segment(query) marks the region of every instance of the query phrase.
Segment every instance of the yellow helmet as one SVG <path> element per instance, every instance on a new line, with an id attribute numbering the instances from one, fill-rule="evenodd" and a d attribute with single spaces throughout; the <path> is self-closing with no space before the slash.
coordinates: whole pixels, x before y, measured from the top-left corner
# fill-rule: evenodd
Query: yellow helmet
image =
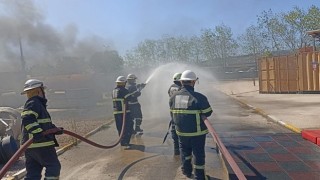
<path id="1" fill-rule="evenodd" d="M 175 73 L 173 76 L 173 80 L 175 81 L 179 81 L 182 74 L 183 73 Z"/>

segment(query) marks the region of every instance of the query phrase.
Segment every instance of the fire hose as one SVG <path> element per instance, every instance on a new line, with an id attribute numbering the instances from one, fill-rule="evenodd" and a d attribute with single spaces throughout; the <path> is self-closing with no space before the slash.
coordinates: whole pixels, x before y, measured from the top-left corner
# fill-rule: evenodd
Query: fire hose
<path id="1" fill-rule="evenodd" d="M 214 129 L 209 121 L 206 117 L 202 117 L 206 126 L 207 126 L 208 130 L 211 135 L 215 140 L 219 148 L 229 164 L 239 180 L 246 180 L 246 178 L 245 176 L 237 164 L 221 141 Z"/>
<path id="2" fill-rule="evenodd" d="M 121 132 L 119 136 L 119 138 L 114 144 L 110 145 L 102 145 L 89 140 L 89 139 L 86 138 L 73 132 L 63 129 L 63 134 L 68 134 L 66 135 L 72 136 L 89 144 L 96 147 L 104 149 L 109 149 L 114 147 L 118 145 L 120 142 L 122 138 L 124 131 L 125 124 L 126 118 L 126 113 L 123 113 L 123 122 Z M 33 138 L 31 138 L 22 145 L 20 147 L 18 150 L 3 167 L 0 172 L 0 179 L 2 179 L 9 169 L 18 159 L 25 150 L 32 144 L 33 140 Z M 43 135 L 54 134 L 61 130 L 61 128 L 52 128 L 43 132 Z M 126 106 L 124 106 L 123 111 L 124 112 L 126 112 Z"/>

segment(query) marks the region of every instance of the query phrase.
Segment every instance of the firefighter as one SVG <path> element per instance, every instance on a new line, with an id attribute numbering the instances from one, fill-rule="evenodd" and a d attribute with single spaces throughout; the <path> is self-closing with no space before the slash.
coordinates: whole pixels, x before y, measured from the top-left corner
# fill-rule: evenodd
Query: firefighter
<path id="1" fill-rule="evenodd" d="M 204 123 L 204 119 L 212 114 L 212 110 L 210 105 L 206 97 L 202 94 L 194 91 L 194 85 L 198 79 L 195 73 L 189 70 L 187 70 L 182 73 L 180 80 L 182 85 L 181 89 L 172 95 L 169 102 L 170 108 L 173 115 L 173 120 L 176 126 L 176 131 L 179 138 L 181 155 L 182 173 L 188 177 L 192 177 L 192 163 L 193 161 L 194 175 L 194 179 L 201 180 L 209 178 L 205 174 L 205 148 L 206 134 L 208 133 L 208 129 Z"/>
<path id="2" fill-rule="evenodd" d="M 47 100 L 44 92 L 45 87 L 42 81 L 35 79 L 30 79 L 25 82 L 23 91 L 21 94 L 26 94 L 27 98 L 28 98 L 24 106 L 24 108 L 21 114 L 22 122 L 21 128 L 22 132 L 22 139 L 21 144 L 25 143 L 29 138 L 33 137 L 33 143 L 26 149 L 25 154 L 25 160 L 26 172 L 25 180 L 40 180 L 42 177 L 41 173 L 44 167 L 45 169 L 44 180 L 55 180 L 59 178 L 61 167 L 57 154 L 55 149 L 58 145 L 55 135 L 62 134 L 63 130 L 62 129 L 55 134 L 43 135 L 43 132 L 49 129 L 56 128 L 56 126 L 52 123 L 51 118 L 47 110 Z"/>
<path id="3" fill-rule="evenodd" d="M 174 155 L 180 155 L 179 144 L 178 136 L 177 135 L 175 125 L 172 119 L 172 114 L 170 111 L 171 118 L 170 122 L 171 126 L 171 135 L 173 140 L 174 148 Z M 172 96 L 174 92 L 179 91 L 181 87 L 181 82 L 179 81 L 181 76 L 181 73 L 175 73 L 173 76 L 173 82 L 174 82 L 170 87 L 168 91 L 169 98 L 170 97 Z"/>
<path id="4" fill-rule="evenodd" d="M 137 134 L 142 135 L 143 133 L 143 129 L 140 128 L 142 121 L 142 115 L 141 106 L 139 102 L 138 103 L 138 98 L 141 94 L 141 90 L 145 87 L 146 84 L 145 83 L 137 84 L 136 81 L 137 77 L 133 74 L 128 74 L 127 78 L 127 82 L 128 82 L 126 87 L 128 90 L 131 96 L 131 98 L 128 103 L 131 115 L 135 123 L 135 128 L 134 126 L 133 134 Z"/>
<path id="5" fill-rule="evenodd" d="M 123 118 L 124 108 L 126 109 L 125 120 L 125 125 L 122 139 L 121 140 L 121 146 L 129 147 L 130 140 L 132 133 L 133 126 L 133 122 L 130 114 L 130 110 L 126 107 L 128 107 L 128 100 L 130 100 L 130 98 L 129 91 L 125 88 L 126 82 L 126 78 L 123 76 L 119 76 L 116 80 L 116 86 L 112 93 L 113 105 L 114 112 L 113 112 L 115 119 L 116 123 L 116 127 L 120 136 L 122 128 L 123 122 Z"/>

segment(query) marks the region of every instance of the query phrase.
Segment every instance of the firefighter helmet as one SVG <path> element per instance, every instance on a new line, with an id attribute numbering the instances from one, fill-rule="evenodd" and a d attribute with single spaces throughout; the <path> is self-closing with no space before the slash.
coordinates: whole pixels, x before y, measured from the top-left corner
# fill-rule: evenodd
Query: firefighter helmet
<path id="1" fill-rule="evenodd" d="M 118 83 L 126 82 L 126 78 L 123 76 L 118 76 L 115 82 Z"/>
<path id="2" fill-rule="evenodd" d="M 196 75 L 193 71 L 189 70 L 185 70 L 181 75 L 180 80 L 183 81 L 196 81 L 198 79 Z"/>
<path id="3" fill-rule="evenodd" d="M 133 74 L 128 74 L 127 79 L 127 80 L 132 79 L 137 79 L 137 77 Z"/>
<path id="4" fill-rule="evenodd" d="M 28 91 L 36 88 L 43 87 L 41 88 L 46 88 L 43 84 L 43 82 L 39 80 L 35 79 L 30 79 L 25 82 L 23 92 L 20 93 L 22 94 L 24 94 Z"/>
<path id="5" fill-rule="evenodd" d="M 182 73 L 175 73 L 173 76 L 173 80 L 175 81 L 179 81 Z"/>

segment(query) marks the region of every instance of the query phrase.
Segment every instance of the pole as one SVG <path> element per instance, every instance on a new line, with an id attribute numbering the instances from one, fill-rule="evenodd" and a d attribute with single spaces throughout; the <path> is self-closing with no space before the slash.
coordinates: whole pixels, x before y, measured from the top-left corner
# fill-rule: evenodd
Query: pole
<path id="1" fill-rule="evenodd" d="M 22 43 L 20 35 L 18 40 L 19 40 L 20 57 L 21 63 L 21 69 L 25 74 L 26 70 L 26 63 L 24 59 L 23 50 Z"/>

